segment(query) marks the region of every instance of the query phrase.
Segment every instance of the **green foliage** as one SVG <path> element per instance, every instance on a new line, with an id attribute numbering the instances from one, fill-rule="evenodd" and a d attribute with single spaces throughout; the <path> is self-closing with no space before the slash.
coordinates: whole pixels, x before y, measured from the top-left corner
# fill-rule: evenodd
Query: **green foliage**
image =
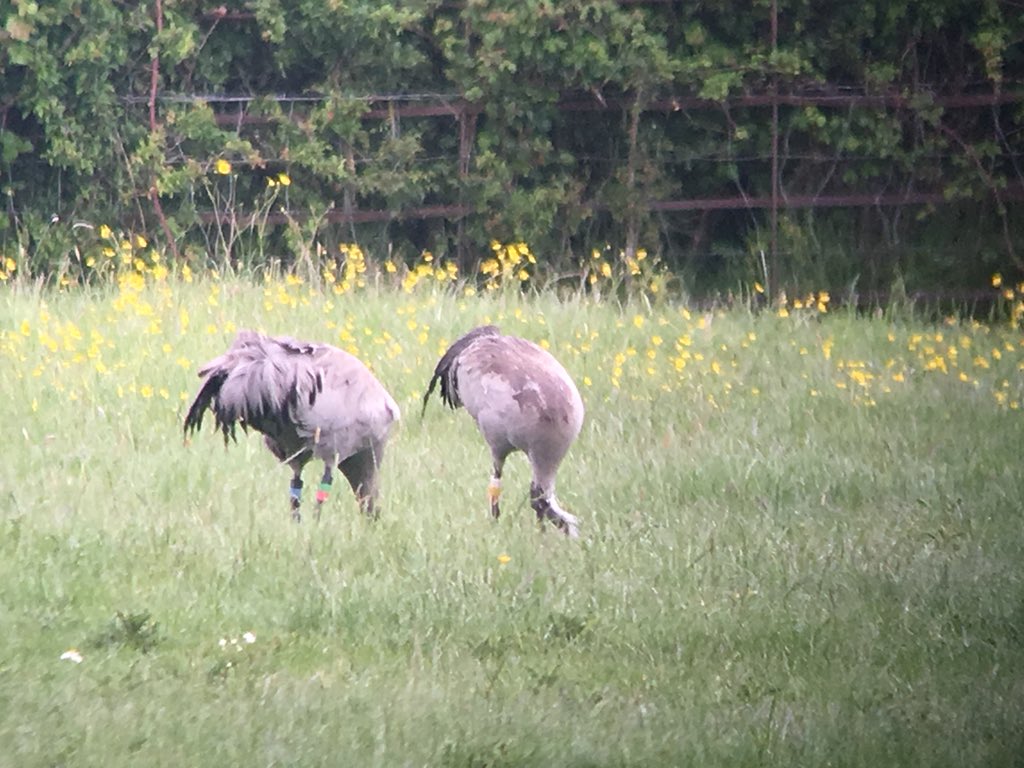
<path id="1" fill-rule="evenodd" d="M 143 233 L 170 253 L 216 262 L 292 262 L 302 257 L 283 230 L 296 220 L 313 221 L 313 236 L 327 242 L 360 239 L 381 243 L 409 260 L 425 248 L 458 253 L 464 264 L 485 252 L 490 239 L 525 240 L 554 267 L 581 262 L 593 248 L 650 248 L 701 292 L 734 287 L 765 244 L 765 220 L 759 211 L 652 214 L 649 202 L 675 198 L 763 197 L 770 194 L 768 109 L 730 107 L 729 98 L 776 89 L 782 94 L 837 87 L 845 92 L 904 94 L 910 105 L 900 108 L 795 106 L 779 109 L 784 196 L 932 190 L 974 204 L 995 227 L 970 235 L 1007 270 L 1023 270 L 1016 244 L 1022 234 L 999 192 L 1021 180 L 1013 158 L 1021 153 L 1020 107 L 956 110 L 936 106 L 936 96 L 1020 86 L 1022 16 L 996 0 L 882 1 L 836 6 L 799 0 L 780 0 L 777 46 L 768 37 L 770 3 L 648 4 L 595 0 L 444 3 L 428 0 L 405 3 L 256 0 L 241 13 L 191 0 L 163 3 L 159 33 L 154 3 L 15 0 L 0 13 L 0 174 L 8 215 L 0 219 L 0 250 L 43 272 L 59 272 L 76 251 L 75 221 Z M 841 212 L 854 239 L 842 245 L 851 254 L 882 238 L 891 249 L 928 229 L 881 210 L 866 223 L 859 213 Z M 410 207 L 456 204 L 472 210 L 456 241 L 446 223 L 401 221 Z M 823 240 L 812 216 L 792 241 L 781 235 L 779 275 L 799 273 L 801 242 Z M 248 221 L 261 219 L 259 247 L 216 231 L 224 221 Z M 394 221 L 349 226 L 330 211 L 393 210 Z M 958 254 L 962 270 L 924 269 L 909 280 L 933 281 L 939 271 L 957 283 L 975 279 L 969 254 Z M 400 118 L 396 104 L 451 103 L 450 115 Z M 694 96 L 724 104 L 721 110 L 646 109 Z M 218 159 L 231 165 L 231 194 L 216 194 Z M 283 173 L 293 182 L 266 208 L 268 184 Z M 155 123 L 148 112 L 155 63 Z M 939 209 L 923 209 L 925 220 L 939 219 Z M 467 103 L 464 125 L 455 115 Z"/>

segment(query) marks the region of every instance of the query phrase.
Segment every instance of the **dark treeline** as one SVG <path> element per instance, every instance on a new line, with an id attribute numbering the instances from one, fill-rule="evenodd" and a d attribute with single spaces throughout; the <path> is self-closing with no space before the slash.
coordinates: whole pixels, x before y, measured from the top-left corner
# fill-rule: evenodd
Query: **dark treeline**
<path id="1" fill-rule="evenodd" d="M 868 0 L 846 3 L 807 0 L 684 2 L 589 0 L 408 0 L 241 0 L 218 6 L 196 0 L 35 0 L 0 2 L 0 171 L 6 215 L 0 218 L 0 248 L 42 273 L 68 260 L 100 224 L 143 234 L 168 254 L 195 260 L 286 261 L 356 240 L 371 254 L 413 259 L 424 248 L 474 264 L 493 241 L 526 241 L 553 271 L 566 272 L 596 249 L 614 256 L 644 248 L 678 274 L 689 291 L 706 292 L 764 280 L 776 285 L 887 290 L 894 282 L 927 289 L 980 287 L 995 270 L 1014 275 L 1024 269 L 1024 4 L 997 0 Z M 770 204 L 774 189 L 779 206 L 774 229 Z"/>

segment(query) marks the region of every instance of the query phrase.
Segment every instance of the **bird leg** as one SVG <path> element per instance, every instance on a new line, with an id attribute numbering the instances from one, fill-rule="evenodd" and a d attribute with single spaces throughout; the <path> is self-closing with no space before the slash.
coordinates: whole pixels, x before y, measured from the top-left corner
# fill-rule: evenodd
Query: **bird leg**
<path id="1" fill-rule="evenodd" d="M 302 489 L 303 487 L 303 482 L 300 475 L 297 472 L 292 478 L 290 482 L 290 494 L 291 514 L 293 519 L 297 522 L 301 522 L 301 515 L 300 510 Z"/>
<path id="2" fill-rule="evenodd" d="M 377 519 L 378 513 L 375 507 L 377 494 L 377 482 L 376 475 L 381 453 L 382 446 L 378 444 L 359 452 L 339 463 L 339 468 L 348 481 L 360 507 L 365 515 L 371 519 Z"/>
<path id="3" fill-rule="evenodd" d="M 553 492 L 545 492 L 535 484 L 531 483 L 530 493 L 531 507 L 535 510 L 538 522 L 542 523 L 546 519 L 551 521 L 569 537 L 578 538 L 578 519 L 561 508 L 556 499 Z"/>
<path id="4" fill-rule="evenodd" d="M 500 511 L 499 500 L 501 492 L 501 481 L 500 477 L 492 477 L 487 488 L 487 493 L 490 504 L 491 513 L 494 519 L 498 519 L 500 515 Z"/>
<path id="5" fill-rule="evenodd" d="M 321 514 L 322 505 L 328 498 L 332 483 L 332 461 L 325 461 L 325 468 L 318 488 L 316 492 L 316 520 L 319 522 Z"/>
<path id="6" fill-rule="evenodd" d="M 492 517 L 497 520 L 500 516 L 500 511 L 499 500 L 502 488 L 501 483 L 502 474 L 504 459 L 500 459 L 495 458 L 493 466 L 493 474 L 488 486 L 487 491 Z"/>

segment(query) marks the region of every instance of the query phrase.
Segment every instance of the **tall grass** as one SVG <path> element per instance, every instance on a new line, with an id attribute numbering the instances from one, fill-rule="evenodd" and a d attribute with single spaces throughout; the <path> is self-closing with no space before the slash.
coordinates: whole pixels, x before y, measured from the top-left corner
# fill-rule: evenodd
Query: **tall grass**
<path id="1" fill-rule="evenodd" d="M 426 765 L 437 766 L 610 765 L 1018 765 L 1024 750 L 1024 474 L 1021 470 L 1024 339 L 1017 329 L 952 320 L 940 325 L 821 311 L 694 313 L 670 304 L 645 307 L 505 292 L 469 297 L 445 288 L 373 289 L 338 295 L 291 279 L 163 279 L 66 293 L 9 285 L 0 292 L 0 419 L 6 444 L 0 477 L 0 765 Z M 403 419 L 386 455 L 381 520 L 369 523 L 339 486 L 319 524 L 289 520 L 285 471 L 251 434 L 225 449 L 212 430 L 183 443 L 180 426 L 199 364 L 222 351 L 240 326 L 337 343 L 364 358 L 402 405 Z M 488 452 L 467 415 L 432 405 L 420 419 L 420 397 L 441 349 L 458 334 L 485 320 L 549 345 L 578 381 L 588 408 L 587 424 L 559 473 L 559 498 L 582 521 L 580 542 L 538 529 L 528 502 L 526 461 L 508 462 L 503 519 L 494 524 L 487 515 Z"/>

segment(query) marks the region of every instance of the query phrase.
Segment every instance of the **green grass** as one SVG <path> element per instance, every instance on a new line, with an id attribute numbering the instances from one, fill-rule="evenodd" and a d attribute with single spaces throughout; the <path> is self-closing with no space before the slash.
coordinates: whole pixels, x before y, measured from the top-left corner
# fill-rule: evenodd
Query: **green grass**
<path id="1" fill-rule="evenodd" d="M 734 310 L 703 316 L 669 304 L 647 308 L 505 293 L 467 298 L 421 286 L 411 295 L 386 289 L 325 296 L 300 285 L 209 279 L 60 293 L 10 285 L 0 291 L 0 421 L 6 443 L 0 485 L 0 766 L 331 765 L 529 766 L 716 765 L 1019 765 L 1024 746 L 1024 577 L 1022 372 L 1024 337 L 1012 328 L 794 311 L 787 317 Z M 339 488 L 320 523 L 289 521 L 285 471 L 251 434 L 226 449 L 210 428 L 184 445 L 180 426 L 198 365 L 224 349 L 238 326 L 349 345 L 371 365 L 404 409 L 386 458 L 381 520 L 369 523 Z M 528 468 L 520 456 L 507 464 L 503 518 L 495 525 L 487 515 L 488 454 L 469 417 L 432 404 L 421 421 L 418 402 L 443 344 L 485 319 L 550 346 L 582 386 L 588 421 L 559 473 L 559 498 L 582 521 L 580 542 L 538 530 L 527 500 Z M 82 654 L 81 664 L 59 658 L 70 648 Z"/>

